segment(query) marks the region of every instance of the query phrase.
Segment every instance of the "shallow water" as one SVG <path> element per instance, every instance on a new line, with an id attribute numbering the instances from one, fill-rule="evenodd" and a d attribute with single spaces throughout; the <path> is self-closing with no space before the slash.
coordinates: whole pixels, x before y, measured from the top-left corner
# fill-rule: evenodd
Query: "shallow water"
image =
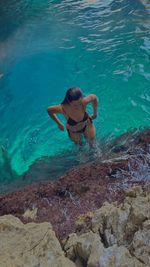
<path id="1" fill-rule="evenodd" d="M 55 123 L 51 121 L 46 112 L 47 106 L 61 102 L 67 88 L 74 85 L 82 88 L 85 94 L 94 93 L 99 97 L 99 115 L 95 122 L 98 143 L 103 137 L 106 143 L 110 139 L 135 128 L 140 128 L 150 125 L 150 88 L 149 84 L 150 78 L 150 3 L 145 0 L 138 0 L 134 1 L 126 0 L 107 1 L 101 0 L 63 1 L 22 0 L 9 3 L 1 0 L 0 7 L 0 116 L 1 120 L 0 129 L 0 144 L 2 148 L 0 152 L 1 179 L 12 181 L 14 174 L 13 170 L 19 175 L 24 173 L 35 160 L 39 160 L 47 156 L 53 157 L 56 165 L 52 166 L 57 177 L 57 169 L 61 169 L 61 173 L 80 162 L 88 161 L 90 157 L 84 154 L 79 161 L 79 155 L 73 145 L 68 139 L 67 133 L 59 131 Z M 60 161 L 55 161 L 58 154 L 58 160 L 61 154 L 63 159 L 60 166 Z M 89 106 L 87 111 L 91 112 L 93 107 Z M 48 170 L 51 174 L 52 167 Z M 59 117 L 64 121 L 63 117 Z"/>

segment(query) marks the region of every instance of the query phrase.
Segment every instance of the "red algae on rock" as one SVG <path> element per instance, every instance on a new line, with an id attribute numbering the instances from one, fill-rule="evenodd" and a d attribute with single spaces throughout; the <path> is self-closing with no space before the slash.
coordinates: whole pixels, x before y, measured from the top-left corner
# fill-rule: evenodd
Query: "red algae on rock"
<path id="1" fill-rule="evenodd" d="M 133 142 L 129 142 L 131 150 L 128 149 L 128 153 L 126 157 L 123 157 L 118 150 L 113 153 L 112 158 L 101 161 L 93 162 L 83 165 L 82 167 L 70 170 L 67 174 L 62 176 L 55 182 L 51 182 L 35 184 L 5 195 L 0 197 L 0 215 L 11 214 L 17 216 L 25 223 L 30 221 L 41 222 L 51 222 L 58 238 L 62 240 L 75 230 L 75 222 L 79 215 L 100 208 L 105 201 L 111 202 L 115 201 L 122 202 L 125 196 L 125 189 L 132 187 L 134 185 L 140 184 L 144 188 L 149 182 L 148 180 L 136 178 L 135 177 L 129 167 L 131 167 L 130 161 L 133 155 L 139 157 L 136 153 L 137 149 L 142 148 L 143 153 L 147 153 L 150 142 L 150 131 L 147 130 L 136 136 Z M 37 209 L 36 217 L 34 219 L 23 215 L 27 209 L 33 210 Z"/>

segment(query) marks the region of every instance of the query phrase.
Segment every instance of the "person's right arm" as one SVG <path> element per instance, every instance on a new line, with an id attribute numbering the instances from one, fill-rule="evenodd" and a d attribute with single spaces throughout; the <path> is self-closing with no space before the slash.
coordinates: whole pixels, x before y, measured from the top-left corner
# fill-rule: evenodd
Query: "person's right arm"
<path id="1" fill-rule="evenodd" d="M 56 115 L 57 113 L 61 113 L 61 114 L 63 113 L 61 105 L 56 105 L 54 106 L 50 106 L 47 108 L 47 112 L 51 118 L 55 121 L 60 129 L 60 130 L 64 131 L 64 126 L 61 122 Z"/>

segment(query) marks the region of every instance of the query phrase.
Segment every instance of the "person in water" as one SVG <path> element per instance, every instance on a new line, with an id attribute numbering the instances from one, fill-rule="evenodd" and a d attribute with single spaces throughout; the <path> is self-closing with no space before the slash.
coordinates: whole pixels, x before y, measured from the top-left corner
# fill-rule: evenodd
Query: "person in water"
<path id="1" fill-rule="evenodd" d="M 94 126 L 93 121 L 97 116 L 97 112 L 98 100 L 97 96 L 95 94 L 91 94 L 85 97 L 80 89 L 81 88 L 73 87 L 67 90 L 65 97 L 61 104 L 50 106 L 46 109 L 49 115 L 57 124 L 60 130 L 64 131 L 65 127 L 64 126 L 58 118 L 56 114 L 60 113 L 64 115 L 67 121 L 66 126 L 70 139 L 76 143 L 76 144 L 80 144 L 82 143 L 81 138 L 82 133 L 86 139 L 90 141 L 93 140 L 96 134 L 96 131 Z M 92 103 L 93 109 L 93 115 L 90 116 L 86 111 L 86 107 L 88 103 Z"/>

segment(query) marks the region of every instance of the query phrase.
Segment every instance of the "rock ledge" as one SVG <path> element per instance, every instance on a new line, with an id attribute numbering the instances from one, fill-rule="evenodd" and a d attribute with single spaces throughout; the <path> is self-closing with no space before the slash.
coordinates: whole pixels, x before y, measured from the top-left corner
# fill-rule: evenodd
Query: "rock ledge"
<path id="1" fill-rule="evenodd" d="M 0 216 L 0 253 L 1 267 L 11 266 L 12 267 L 74 267 L 146 267 L 150 266 L 150 211 L 149 207 L 150 195 L 150 186 L 144 192 L 141 187 L 134 187 L 126 192 L 126 197 L 122 204 L 105 202 L 101 208 L 93 212 L 89 212 L 85 215 L 81 215 L 76 222 L 76 228 L 75 233 L 70 234 L 62 243 L 62 247 L 57 239 L 50 223 L 30 223 L 24 224 L 17 218 L 11 215 Z"/>

